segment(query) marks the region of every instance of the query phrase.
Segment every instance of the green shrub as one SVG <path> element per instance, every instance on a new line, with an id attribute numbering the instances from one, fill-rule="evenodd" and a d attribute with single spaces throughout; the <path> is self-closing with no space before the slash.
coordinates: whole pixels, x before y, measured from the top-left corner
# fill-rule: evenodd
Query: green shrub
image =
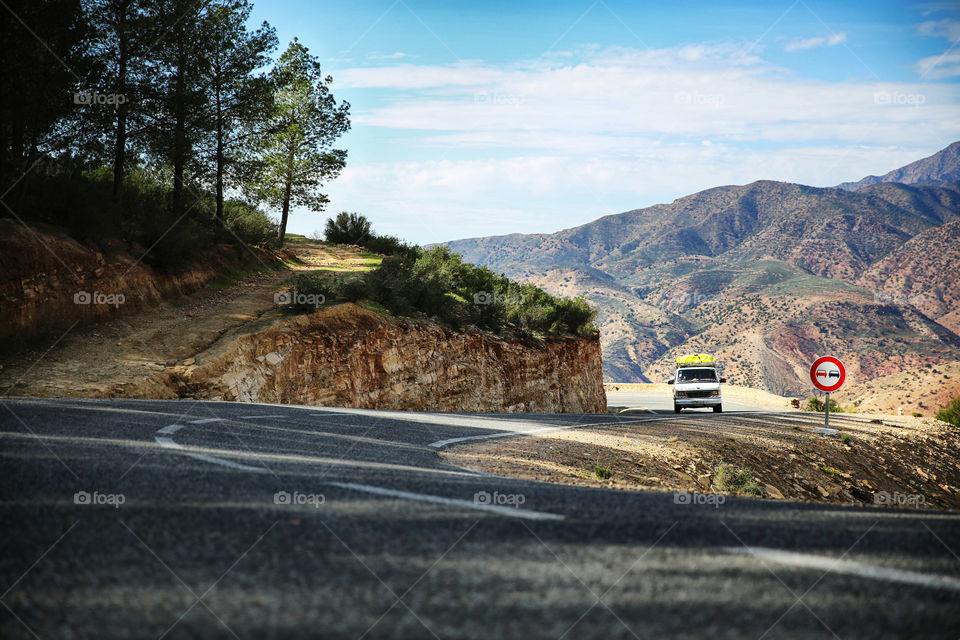
<path id="1" fill-rule="evenodd" d="M 284 305 L 288 310 L 296 312 L 312 312 L 327 301 L 331 295 L 330 286 L 327 281 L 320 274 L 312 273 L 302 273 L 295 276 L 287 293 L 287 298 Z"/>
<path id="2" fill-rule="evenodd" d="M 238 200 L 226 200 L 224 204 L 224 216 L 227 227 L 243 242 L 250 245 L 264 245 L 276 239 L 278 232 L 278 224 L 267 215 L 255 207 Z"/>
<path id="3" fill-rule="evenodd" d="M 189 214 L 178 221 L 171 214 L 157 216 L 151 222 L 144 221 L 138 236 L 139 242 L 144 245 L 146 252 L 143 256 L 143 262 L 160 269 L 175 270 L 192 263 L 198 258 L 198 254 L 213 244 L 215 231 L 209 218 L 203 221 L 192 218 Z"/>
<path id="4" fill-rule="evenodd" d="M 532 285 L 516 283 L 486 268 L 464 263 L 460 255 L 442 245 L 426 251 L 417 249 L 389 257 L 376 269 L 365 276 L 366 292 L 370 299 L 399 315 L 424 314 L 455 328 L 471 325 L 498 333 L 508 326 L 523 334 L 569 334 L 587 336 L 597 332 L 592 323 L 595 313 L 583 299 L 570 300 L 554 297 Z"/>
<path id="5" fill-rule="evenodd" d="M 355 277 L 341 278 L 337 279 L 330 284 L 330 297 L 335 299 L 356 302 L 368 297 L 368 284 L 362 276 L 353 276 Z"/>
<path id="6" fill-rule="evenodd" d="M 334 243 L 360 245 L 370 235 L 371 225 L 367 218 L 357 213 L 344 212 L 340 213 L 334 218 L 326 220 L 325 237 L 326 241 Z"/>
<path id="7" fill-rule="evenodd" d="M 804 410 L 816 412 L 824 412 L 824 401 L 816 397 L 810 397 Z M 832 399 L 830 401 L 830 413 L 843 413 L 844 409 Z"/>
<path id="8" fill-rule="evenodd" d="M 751 470 L 744 468 L 735 467 L 725 463 L 718 466 L 716 473 L 715 485 L 721 490 L 759 496 L 764 495 L 764 491 L 755 478 L 754 478 Z"/>
<path id="9" fill-rule="evenodd" d="M 363 246 L 373 252 L 385 255 L 404 256 L 416 259 L 416 255 L 419 251 L 419 248 L 405 243 L 395 236 L 385 236 L 373 234 L 369 234 L 361 244 Z"/>
<path id="10" fill-rule="evenodd" d="M 936 415 L 936 418 L 960 428 L 960 395 L 951 401 L 947 406 L 939 410 Z"/>

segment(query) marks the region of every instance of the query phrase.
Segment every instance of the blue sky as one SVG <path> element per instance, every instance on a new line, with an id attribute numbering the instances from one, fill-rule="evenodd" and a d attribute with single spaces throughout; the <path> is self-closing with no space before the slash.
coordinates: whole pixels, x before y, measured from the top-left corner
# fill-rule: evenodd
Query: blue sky
<path id="1" fill-rule="evenodd" d="M 808 1 L 646 3 L 606 0 L 532 2 L 304 1 L 260 0 L 251 22 L 268 21 L 277 28 L 282 48 L 296 35 L 334 76 L 333 94 L 352 103 L 353 129 L 341 142 L 349 152 L 348 168 L 323 190 L 332 198 L 325 213 L 294 211 L 289 230 L 305 234 L 321 228 L 327 215 L 346 209 L 368 215 L 377 229 L 421 244 L 472 236 L 557 231 L 610 214 L 671 200 L 708 187 L 772 179 L 824 186 L 883 172 L 934 152 L 960 138 L 960 10 L 958 2 L 820 2 Z"/>

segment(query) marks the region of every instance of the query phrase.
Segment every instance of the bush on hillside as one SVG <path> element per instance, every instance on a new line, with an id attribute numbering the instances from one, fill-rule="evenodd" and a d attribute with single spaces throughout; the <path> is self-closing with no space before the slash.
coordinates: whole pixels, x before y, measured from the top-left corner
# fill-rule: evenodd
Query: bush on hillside
<path id="1" fill-rule="evenodd" d="M 810 397 L 804 410 L 809 411 L 820 412 L 824 412 L 824 402 L 820 398 L 814 397 Z M 830 413 L 840 413 L 844 412 L 843 408 L 834 400 L 830 399 Z"/>
<path id="2" fill-rule="evenodd" d="M 428 251 L 419 250 L 409 255 L 389 257 L 379 267 L 365 276 L 367 296 L 396 314 L 409 315 L 419 312 L 434 318 L 455 328 L 471 325 L 499 333 L 509 324 L 518 332 L 530 335 L 537 333 L 558 335 L 565 334 L 588 336 L 597 333 L 593 323 L 595 313 L 583 299 L 569 300 L 552 296 L 532 285 L 515 283 L 486 268 L 463 263 L 462 256 L 441 245 Z"/>
<path id="3" fill-rule="evenodd" d="M 224 203 L 224 215 L 227 226 L 242 242 L 251 245 L 264 245 L 276 239 L 278 232 L 278 224 L 266 214 L 257 208 L 241 201 L 227 199 Z"/>
<path id="4" fill-rule="evenodd" d="M 332 296 L 330 284 L 320 273 L 302 273 L 296 275 L 293 279 L 285 297 L 281 296 L 278 301 L 289 311 L 300 312 L 313 312 L 328 301 Z"/>
<path id="5" fill-rule="evenodd" d="M 940 409 L 936 414 L 936 418 L 960 428 L 960 395 L 951 401 L 947 406 Z"/>
<path id="6" fill-rule="evenodd" d="M 327 220 L 324 233 L 327 242 L 342 244 L 362 245 L 370 234 L 371 224 L 367 218 L 357 213 L 343 211 L 333 218 Z"/>

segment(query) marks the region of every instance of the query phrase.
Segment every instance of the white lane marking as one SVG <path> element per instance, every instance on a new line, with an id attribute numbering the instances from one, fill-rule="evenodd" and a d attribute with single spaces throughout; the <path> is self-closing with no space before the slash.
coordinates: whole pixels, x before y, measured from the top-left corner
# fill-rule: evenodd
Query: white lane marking
<path id="1" fill-rule="evenodd" d="M 256 472 L 265 472 L 268 470 L 258 467 L 254 467 L 215 457 L 204 454 L 184 450 L 183 446 L 177 443 L 171 438 L 166 436 L 171 435 L 180 429 L 184 428 L 184 425 L 173 424 L 165 427 L 157 431 L 157 434 L 166 434 L 164 435 L 155 435 L 155 441 L 163 447 L 178 450 L 178 453 L 196 459 L 235 469 Z"/>
<path id="2" fill-rule="evenodd" d="M 167 435 L 171 435 L 175 433 L 181 429 L 185 427 L 185 425 L 175 424 L 171 424 L 157 431 L 157 433 Z"/>
<path id="3" fill-rule="evenodd" d="M 207 419 L 201 419 L 189 421 L 191 425 L 192 424 L 204 424 L 222 421 L 226 420 L 223 418 L 209 418 Z"/>
<path id="4" fill-rule="evenodd" d="M 645 422 L 667 419 L 666 415 L 653 418 L 634 420 L 627 422 L 610 420 L 606 422 L 563 425 L 554 425 L 541 428 L 524 430 L 520 431 L 516 430 L 505 431 L 500 433 L 451 438 L 430 443 L 428 446 L 434 448 L 441 448 L 454 443 L 479 440 L 537 434 L 546 432 L 597 426 L 619 426 L 627 424 L 637 424 Z M 486 428 L 481 426 L 478 428 Z"/>
<path id="5" fill-rule="evenodd" d="M 642 411 L 651 414 L 655 414 L 656 412 L 646 407 L 629 407 L 623 409 L 618 412 L 618 414 L 628 414 L 631 412 L 635 412 Z"/>
<path id="6" fill-rule="evenodd" d="M 753 556 L 759 559 L 796 567 L 814 569 L 872 579 L 889 581 L 949 590 L 960 591 L 960 579 L 949 576 L 922 573 L 913 571 L 881 567 L 854 561 L 767 548 L 726 548 L 727 553 Z"/>
<path id="7" fill-rule="evenodd" d="M 285 417 L 284 415 L 276 414 L 274 415 L 242 415 L 237 417 L 241 419 L 250 419 L 271 418 L 281 418 Z"/>
<path id="8" fill-rule="evenodd" d="M 471 501 L 390 489 L 368 485 L 338 482 L 329 482 L 325 484 L 344 488 L 384 496 L 472 509 L 494 513 L 511 517 L 538 520 L 563 520 L 566 516 L 547 512 L 534 511 L 499 505 L 479 504 Z"/>
<path id="9" fill-rule="evenodd" d="M 343 413 L 339 412 L 329 412 L 325 413 L 311 413 L 310 416 L 324 416 L 339 415 L 343 415 Z"/>

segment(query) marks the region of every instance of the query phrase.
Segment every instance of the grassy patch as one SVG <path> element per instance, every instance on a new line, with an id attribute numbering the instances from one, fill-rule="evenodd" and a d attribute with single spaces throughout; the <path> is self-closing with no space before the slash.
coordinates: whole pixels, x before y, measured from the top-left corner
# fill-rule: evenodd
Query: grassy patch
<path id="1" fill-rule="evenodd" d="M 820 470 L 822 471 L 836 480 L 841 480 L 842 478 L 841 472 L 837 469 L 822 463 L 819 466 Z"/>
<path id="2" fill-rule="evenodd" d="M 594 474 L 598 479 L 602 480 L 606 480 L 612 477 L 612 471 L 609 466 L 605 466 L 595 463 L 594 468 Z"/>
<path id="3" fill-rule="evenodd" d="M 758 482 L 754 477 L 750 469 L 738 467 L 724 463 L 717 468 L 716 475 L 715 484 L 717 488 L 723 491 L 734 492 L 749 495 L 760 496 L 764 495 L 764 491 Z"/>

